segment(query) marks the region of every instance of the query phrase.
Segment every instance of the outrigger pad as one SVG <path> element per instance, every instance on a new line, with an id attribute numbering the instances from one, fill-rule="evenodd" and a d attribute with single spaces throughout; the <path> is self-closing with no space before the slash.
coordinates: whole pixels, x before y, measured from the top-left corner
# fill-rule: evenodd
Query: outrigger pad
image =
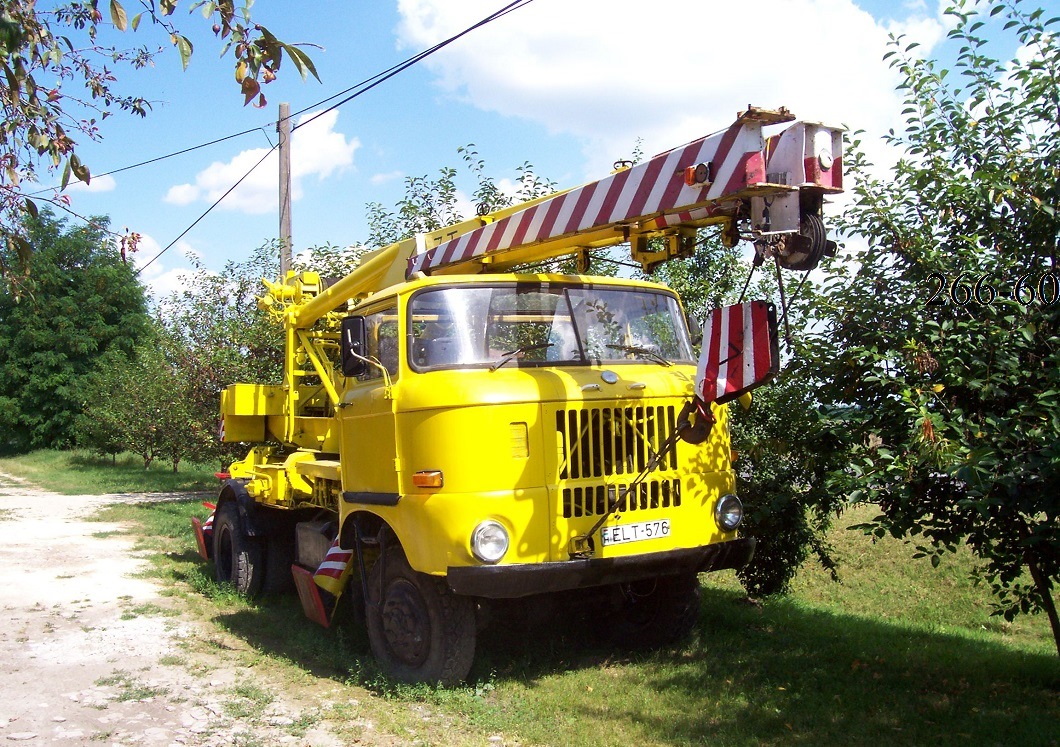
<path id="1" fill-rule="evenodd" d="M 314 573 L 294 563 L 291 569 L 296 588 L 306 617 L 312 621 L 326 628 L 330 628 L 330 620 L 318 587 L 314 579 Z"/>

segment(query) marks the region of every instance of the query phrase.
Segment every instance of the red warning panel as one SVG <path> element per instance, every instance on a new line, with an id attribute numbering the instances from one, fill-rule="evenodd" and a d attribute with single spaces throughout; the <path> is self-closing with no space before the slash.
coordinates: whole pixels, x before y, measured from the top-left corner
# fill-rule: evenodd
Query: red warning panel
<path id="1" fill-rule="evenodd" d="M 702 401 L 724 403 L 767 383 L 779 370 L 779 343 L 775 307 L 766 301 L 753 301 L 713 310 L 705 326 L 703 342 L 696 378 L 696 390 Z"/>

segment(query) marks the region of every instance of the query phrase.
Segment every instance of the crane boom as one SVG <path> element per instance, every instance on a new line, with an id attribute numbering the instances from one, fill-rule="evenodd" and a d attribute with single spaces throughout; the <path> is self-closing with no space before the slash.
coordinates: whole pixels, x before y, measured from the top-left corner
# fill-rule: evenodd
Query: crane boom
<path id="1" fill-rule="evenodd" d="M 519 264 L 630 241 L 634 258 L 647 268 L 690 250 L 687 243 L 697 227 L 749 217 L 753 237 L 781 237 L 803 233 L 806 213 L 819 216 L 822 195 L 842 191 L 841 154 L 841 129 L 815 124 L 796 122 L 775 138 L 763 138 L 762 126 L 794 120 L 786 109 L 768 110 L 749 107 L 728 129 L 665 152 L 631 168 L 622 169 L 605 178 L 532 204 L 500 219 L 484 219 L 480 227 L 451 238 L 409 259 L 407 274 L 465 273 L 474 265 L 499 272 Z M 656 236 L 674 237 L 666 251 L 648 251 L 645 239 Z"/>
<path id="2" fill-rule="evenodd" d="M 752 239 L 761 251 L 776 257 L 783 268 L 811 269 L 829 249 L 821 216 L 824 196 L 842 191 L 842 128 L 797 121 L 786 108 L 771 110 L 749 106 L 727 129 L 660 154 L 640 164 L 621 169 L 603 179 L 398 242 L 365 256 L 358 268 L 321 293 L 289 307 L 288 324 L 304 330 L 348 299 L 366 295 L 421 273 L 428 275 L 503 272 L 521 264 L 558 258 L 629 241 L 631 255 L 646 271 L 668 260 L 692 255 L 697 228 L 714 224 L 723 225 L 723 239 L 731 245 L 742 239 Z M 270 294 L 289 301 L 293 290 L 286 284 L 270 285 Z M 781 133 L 766 138 L 763 127 L 791 122 Z M 664 237 L 664 246 L 653 246 L 648 239 Z M 293 292 L 301 298 L 301 287 Z"/>

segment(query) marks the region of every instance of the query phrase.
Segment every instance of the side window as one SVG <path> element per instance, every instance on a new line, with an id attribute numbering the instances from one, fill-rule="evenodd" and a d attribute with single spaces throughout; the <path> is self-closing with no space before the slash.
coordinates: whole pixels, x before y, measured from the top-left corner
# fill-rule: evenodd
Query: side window
<path id="1" fill-rule="evenodd" d="M 396 378 L 398 371 L 399 352 L 400 348 L 398 341 L 398 316 L 395 308 L 387 308 L 365 316 L 368 341 L 368 357 L 379 361 L 386 369 L 391 378 Z M 368 366 L 365 371 L 357 378 L 361 381 L 366 381 L 382 379 L 382 373 L 377 366 Z"/>

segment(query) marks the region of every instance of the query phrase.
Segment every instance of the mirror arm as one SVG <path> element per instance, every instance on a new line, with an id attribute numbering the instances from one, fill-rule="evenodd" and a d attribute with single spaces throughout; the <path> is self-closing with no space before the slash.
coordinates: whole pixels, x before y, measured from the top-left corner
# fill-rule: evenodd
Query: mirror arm
<path id="1" fill-rule="evenodd" d="M 348 350 L 347 355 L 363 362 L 378 369 L 381 373 L 384 380 L 384 399 L 392 399 L 392 381 L 389 373 L 385 366 L 377 359 L 360 355 L 352 350 Z"/>

